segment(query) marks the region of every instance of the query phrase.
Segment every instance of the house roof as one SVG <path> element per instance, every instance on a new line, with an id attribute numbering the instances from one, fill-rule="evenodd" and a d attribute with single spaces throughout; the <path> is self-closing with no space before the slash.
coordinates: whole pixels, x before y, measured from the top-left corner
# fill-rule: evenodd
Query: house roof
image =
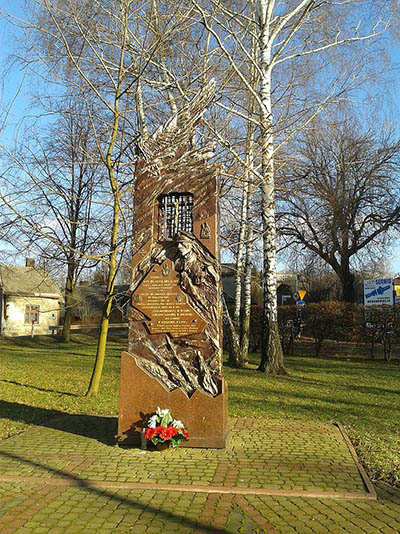
<path id="1" fill-rule="evenodd" d="M 35 267 L 9 266 L 5 265 L 0 265 L 0 290 L 5 294 L 9 294 L 25 296 L 32 296 L 56 298 L 61 297 L 60 289 L 56 283 L 45 270 Z"/>
<path id="2" fill-rule="evenodd" d="M 76 300 L 86 301 L 91 307 L 93 311 L 101 313 L 104 304 L 106 285 L 94 284 L 92 285 L 81 285 L 77 286 L 74 293 Z M 113 307 L 122 307 L 128 303 L 129 303 L 131 296 L 129 285 L 114 285 L 114 295 L 115 299 L 113 303 Z"/>
<path id="3" fill-rule="evenodd" d="M 232 263 L 223 263 L 222 262 L 221 267 L 222 276 L 234 276 L 237 269 L 236 264 Z"/>

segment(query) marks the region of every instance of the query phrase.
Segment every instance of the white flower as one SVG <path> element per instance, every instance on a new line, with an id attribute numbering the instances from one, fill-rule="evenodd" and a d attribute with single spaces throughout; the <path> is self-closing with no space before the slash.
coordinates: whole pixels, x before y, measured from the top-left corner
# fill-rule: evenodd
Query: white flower
<path id="1" fill-rule="evenodd" d="M 148 425 L 149 428 L 155 428 L 157 425 L 157 414 L 155 414 L 149 418 Z"/>
<path id="2" fill-rule="evenodd" d="M 158 416 L 162 417 L 170 413 L 169 410 L 170 409 L 160 409 L 158 406 L 156 412 Z"/>
<path id="3" fill-rule="evenodd" d="M 184 424 L 179 420 L 173 420 L 172 425 L 174 427 L 178 429 L 180 428 L 184 428 Z"/>

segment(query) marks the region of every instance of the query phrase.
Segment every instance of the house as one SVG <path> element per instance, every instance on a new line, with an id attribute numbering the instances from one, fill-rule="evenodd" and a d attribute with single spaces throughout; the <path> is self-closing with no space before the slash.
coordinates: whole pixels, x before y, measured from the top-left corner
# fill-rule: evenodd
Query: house
<path id="1" fill-rule="evenodd" d="M 221 263 L 221 281 L 223 289 L 223 294 L 227 304 L 233 304 L 235 300 L 235 279 L 236 265 L 232 263 Z"/>
<path id="2" fill-rule="evenodd" d="M 281 272 L 276 274 L 277 295 L 278 305 L 295 304 L 296 300 L 296 295 L 298 288 L 298 277 L 296 273 Z"/>
<path id="3" fill-rule="evenodd" d="M 276 273 L 277 297 L 278 305 L 287 304 L 294 304 L 296 300 L 295 295 L 296 295 L 298 283 L 297 274 L 293 273 Z M 222 282 L 224 295 L 227 303 L 229 305 L 233 303 L 235 299 L 235 279 L 236 265 L 232 263 L 226 263 L 221 265 L 222 269 Z M 262 305 L 262 291 L 259 278 L 255 276 L 252 281 L 252 299 L 254 304 Z M 243 290 L 240 297 L 243 303 Z"/>
<path id="4" fill-rule="evenodd" d="M 49 326 L 58 326 L 60 317 L 60 309 L 63 299 L 59 288 L 55 281 L 43 269 L 35 267 L 33 260 L 27 260 L 26 267 L 2 265 L 0 267 L 0 334 L 4 336 L 21 336 L 35 334 L 50 334 Z"/>
<path id="5" fill-rule="evenodd" d="M 98 284 L 90 284 L 82 281 L 74 290 L 73 324 L 95 324 L 99 322 L 101 317 L 104 304 L 106 286 Z M 132 297 L 129 285 L 114 285 L 114 297 L 110 317 L 110 323 L 125 323 L 128 319 L 128 313 L 130 302 Z"/>

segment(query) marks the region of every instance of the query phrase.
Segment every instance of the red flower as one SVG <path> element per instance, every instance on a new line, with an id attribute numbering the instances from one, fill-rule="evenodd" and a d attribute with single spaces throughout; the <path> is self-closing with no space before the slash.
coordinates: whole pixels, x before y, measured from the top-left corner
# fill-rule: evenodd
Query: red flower
<path id="1" fill-rule="evenodd" d="M 171 437 L 175 436 L 178 432 L 178 430 L 174 427 L 170 426 L 169 429 L 170 437 Z"/>
<path id="2" fill-rule="evenodd" d="M 168 439 L 169 439 L 168 430 L 168 428 L 163 426 L 158 426 L 156 428 L 158 436 L 164 441 Z"/>
<path id="3" fill-rule="evenodd" d="M 150 440 L 154 437 L 155 433 L 155 429 L 153 428 L 147 428 L 144 435 L 146 439 Z"/>
<path id="4" fill-rule="evenodd" d="M 182 440 L 186 440 L 189 438 L 189 434 L 184 427 L 177 428 L 171 425 L 166 427 L 162 425 L 159 425 L 154 428 L 146 428 L 144 434 L 145 438 L 152 441 L 156 443 L 159 441 L 165 442 L 175 437 L 173 441 L 174 446 L 178 445 Z"/>

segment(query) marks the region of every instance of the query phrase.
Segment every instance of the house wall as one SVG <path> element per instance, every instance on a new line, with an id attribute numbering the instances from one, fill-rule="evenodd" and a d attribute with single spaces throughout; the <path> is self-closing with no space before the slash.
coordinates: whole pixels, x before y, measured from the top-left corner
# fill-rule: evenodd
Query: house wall
<path id="1" fill-rule="evenodd" d="M 39 324 L 34 325 L 34 335 L 46 335 L 51 333 L 49 326 L 55 326 L 59 324 L 59 316 L 60 302 L 56 299 L 36 297 L 26 297 L 7 295 L 3 296 L 3 308 L 1 316 L 1 334 L 9 337 L 31 335 L 32 328 L 32 324 L 25 324 L 25 312 L 27 304 L 40 307 Z"/>

